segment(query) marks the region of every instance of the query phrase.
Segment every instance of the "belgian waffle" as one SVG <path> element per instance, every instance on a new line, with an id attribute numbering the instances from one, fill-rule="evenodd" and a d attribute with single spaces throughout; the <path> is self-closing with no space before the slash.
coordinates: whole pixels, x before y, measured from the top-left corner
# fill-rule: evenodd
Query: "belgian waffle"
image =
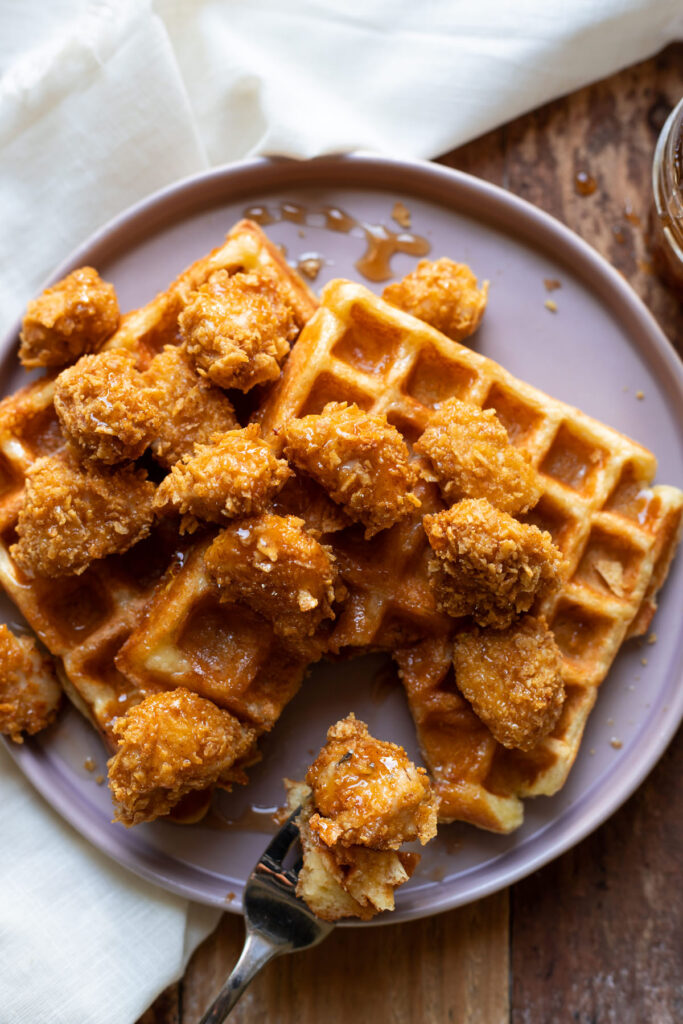
<path id="1" fill-rule="evenodd" d="M 175 523 L 160 524 L 147 539 L 125 554 L 94 562 L 83 575 L 56 579 L 27 579 L 8 552 L 16 537 L 15 528 L 28 470 L 39 457 L 56 452 L 65 444 L 53 404 L 54 376 L 48 376 L 0 402 L 0 582 L 51 653 L 58 658 L 59 677 L 74 703 L 110 742 L 112 721 L 147 692 L 132 675 L 127 677 L 115 667 L 114 657 L 140 620 L 158 581 L 183 558 L 189 543 L 180 541 Z M 219 268 L 232 272 L 266 270 L 275 277 L 300 326 L 310 317 L 318 304 L 309 289 L 289 267 L 277 249 L 253 222 L 241 221 L 229 232 L 223 245 L 190 266 L 169 287 L 141 309 L 126 314 L 104 348 L 125 348 L 136 353 L 141 369 L 166 345 L 179 342 L 177 317 L 190 293 Z M 245 647 L 253 646 L 253 627 L 246 620 L 242 628 Z M 239 683 L 245 687 L 248 669 L 243 658 Z M 273 712 L 262 711 L 263 719 L 270 721 Z"/>
<path id="2" fill-rule="evenodd" d="M 545 614 L 560 647 L 567 700 L 556 730 L 531 752 L 510 751 L 498 745 L 456 690 L 450 666 L 450 638 L 455 625 L 438 612 L 427 583 L 428 546 L 421 524 L 422 514 L 444 507 L 433 484 L 422 485 L 422 509 L 411 519 L 365 543 L 355 526 L 330 537 L 350 596 L 331 637 L 332 650 L 389 649 L 397 659 L 426 761 L 435 778 L 445 820 L 463 819 L 494 831 L 509 832 L 522 822 L 521 796 L 555 793 L 563 784 L 576 755 L 596 693 L 625 637 L 645 631 L 654 612 L 656 590 L 664 580 L 681 528 L 683 494 L 675 488 L 651 485 L 656 469 L 655 456 L 625 436 L 520 381 L 491 360 L 468 349 L 380 299 L 360 285 L 334 280 L 323 290 L 320 309 L 301 334 L 281 378 L 260 416 L 264 431 L 277 433 L 291 418 L 319 412 L 329 400 L 355 402 L 368 413 L 385 413 L 410 444 L 423 432 L 434 406 L 453 396 L 496 411 L 513 444 L 523 448 L 537 472 L 542 491 L 539 503 L 523 519 L 549 531 L 568 563 L 562 590 L 536 610 Z"/>

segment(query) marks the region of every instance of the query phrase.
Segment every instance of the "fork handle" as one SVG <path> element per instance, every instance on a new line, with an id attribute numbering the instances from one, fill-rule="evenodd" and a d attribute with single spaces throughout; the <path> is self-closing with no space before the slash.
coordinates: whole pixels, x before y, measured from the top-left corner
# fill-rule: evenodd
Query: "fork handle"
<path id="1" fill-rule="evenodd" d="M 266 963 L 284 951 L 281 947 L 272 944 L 254 932 L 247 931 L 244 946 L 239 959 L 220 992 L 201 1019 L 200 1024 L 222 1024 L 249 984 Z"/>

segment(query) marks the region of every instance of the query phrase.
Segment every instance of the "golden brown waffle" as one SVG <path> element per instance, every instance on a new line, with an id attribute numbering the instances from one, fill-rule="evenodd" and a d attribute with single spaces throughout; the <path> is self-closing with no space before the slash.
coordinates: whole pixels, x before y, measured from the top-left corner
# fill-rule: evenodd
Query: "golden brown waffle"
<path id="1" fill-rule="evenodd" d="M 53 406 L 54 377 L 49 376 L 0 402 L 0 582 L 48 649 L 56 656 L 63 685 L 75 704 L 109 740 L 112 720 L 145 695 L 133 673 L 128 678 L 115 667 L 115 655 L 139 622 L 158 581 L 189 545 L 178 537 L 177 523 L 159 525 L 150 537 L 125 554 L 94 562 L 83 575 L 56 579 L 28 579 L 9 554 L 22 501 L 26 473 L 35 460 L 58 450 L 65 444 Z M 230 231 L 223 245 L 185 270 L 167 289 L 142 308 L 127 314 L 105 347 L 124 347 L 137 353 L 142 367 L 165 345 L 178 343 L 177 317 L 188 295 L 218 269 L 256 271 L 265 269 L 276 278 L 300 325 L 310 317 L 318 303 L 256 224 L 243 220 Z M 245 620 L 236 629 L 235 644 L 242 642 L 253 647 L 253 625 Z M 239 686 L 248 687 L 248 658 L 239 663 Z M 292 670 L 283 686 L 293 693 L 302 676 Z M 264 659 L 253 661 L 254 685 L 258 694 L 258 670 Z M 264 706 L 259 714 L 269 723 L 275 711 Z M 180 685 L 172 679 L 168 686 Z"/>
<path id="2" fill-rule="evenodd" d="M 271 729 L 285 705 L 298 690 L 308 662 L 291 655 L 276 638 L 265 620 L 244 606 L 221 603 L 215 586 L 209 581 L 204 564 L 204 553 L 214 534 L 196 543 L 181 567 L 160 584 L 143 620 L 116 656 L 117 668 L 144 692 L 182 686 L 212 700 L 262 732 Z"/>
<path id="3" fill-rule="evenodd" d="M 385 413 L 410 444 L 421 434 L 435 405 L 452 396 L 495 410 L 513 442 L 525 451 L 537 471 L 543 494 L 538 504 L 524 519 L 548 530 L 567 560 L 567 577 L 560 592 L 537 609 L 546 615 L 560 648 L 568 700 L 557 728 L 532 752 L 509 751 L 498 745 L 458 693 L 451 676 L 449 638 L 456 624 L 438 613 L 426 579 L 428 545 L 421 526 L 422 514 L 443 507 L 433 485 L 422 486 L 423 507 L 415 517 L 365 543 L 356 527 L 330 537 L 350 596 L 332 635 L 332 649 L 395 648 L 424 755 L 438 785 L 444 820 L 462 819 L 504 833 L 518 826 L 523 818 L 520 796 L 554 793 L 565 782 L 597 691 L 626 635 L 646 629 L 680 532 L 683 494 L 672 487 L 650 487 L 656 470 L 655 456 L 628 438 L 513 377 L 500 366 L 384 302 L 360 285 L 334 280 L 323 290 L 321 307 L 301 335 L 278 384 L 261 415 L 265 431 L 276 431 L 294 417 L 319 412 L 328 401 L 353 401 L 370 413 Z"/>
<path id="4" fill-rule="evenodd" d="M 143 307 L 124 316 L 118 329 L 106 343 L 105 349 L 122 347 L 138 353 L 140 367 L 144 369 L 152 358 L 167 344 L 177 344 L 180 340 L 178 318 L 192 292 L 205 283 L 212 274 L 219 270 L 226 270 L 230 274 L 241 272 L 269 272 L 277 281 L 279 290 L 293 311 L 298 326 L 302 327 L 317 309 L 317 300 L 305 283 L 288 265 L 281 253 L 254 221 L 242 220 L 233 227 L 226 237 L 225 243 L 184 270 L 168 288 Z"/>

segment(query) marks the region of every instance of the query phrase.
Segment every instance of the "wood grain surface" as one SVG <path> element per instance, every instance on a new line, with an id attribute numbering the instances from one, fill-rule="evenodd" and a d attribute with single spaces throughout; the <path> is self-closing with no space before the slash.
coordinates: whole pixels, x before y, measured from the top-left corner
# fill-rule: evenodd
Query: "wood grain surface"
<path id="1" fill-rule="evenodd" d="M 319 948 L 271 963 L 248 991 L 230 1019 L 237 1024 L 266 1021 L 270 1024 L 444 1024 L 680 1024 L 683 1020 L 683 907 L 680 852 L 683 848 L 683 744 L 680 733 L 649 778 L 616 815 L 573 850 L 513 888 L 465 908 L 411 924 L 362 930 L 338 930 Z M 654 58 L 537 110 L 443 157 L 441 162 L 494 182 L 543 208 L 575 230 L 616 266 L 644 300 L 679 351 L 683 351 L 683 305 L 653 274 L 648 238 L 651 161 L 657 134 L 671 107 L 683 93 L 683 44 L 676 44 Z M 237 959 L 243 940 L 242 919 L 226 914 L 215 933 L 196 952 L 182 981 L 166 990 L 138 1024 L 195 1024 Z M 598 186 L 591 196 L 578 195 L 574 178 L 581 171 L 594 178 Z"/>

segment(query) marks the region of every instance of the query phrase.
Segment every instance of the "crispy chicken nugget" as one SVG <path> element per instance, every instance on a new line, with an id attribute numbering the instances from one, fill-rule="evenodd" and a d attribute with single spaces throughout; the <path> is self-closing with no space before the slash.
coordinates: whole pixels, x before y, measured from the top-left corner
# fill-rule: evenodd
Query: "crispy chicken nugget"
<path id="1" fill-rule="evenodd" d="M 182 528 L 192 531 L 198 520 L 221 523 L 229 519 L 252 515 L 262 511 L 293 473 L 285 461 L 276 457 L 267 442 L 261 440 L 258 425 L 251 425 L 245 428 L 213 435 L 209 444 L 195 446 L 194 454 L 176 463 L 171 472 L 160 485 L 155 496 L 155 507 L 159 509 L 173 509 L 186 517 Z"/>
<path id="2" fill-rule="evenodd" d="M 301 807 L 297 822 L 299 827 L 303 861 L 295 891 L 322 920 L 333 921 L 348 917 L 370 920 L 380 912 L 393 910 L 395 905 L 394 890 L 409 880 L 420 860 L 420 855 L 412 852 L 370 849 L 360 846 L 343 847 L 339 844 L 331 848 L 324 844 L 310 826 L 310 820 L 315 811 L 310 788 L 303 783 L 285 780 L 289 814 Z"/>
<path id="3" fill-rule="evenodd" d="M 366 539 L 391 526 L 420 507 L 420 501 L 411 490 L 417 479 L 417 469 L 410 461 L 410 453 L 399 431 L 387 422 L 385 415 L 368 415 L 354 404 L 329 402 L 319 414 L 292 420 L 282 431 L 285 457 L 297 468 L 317 481 L 334 501 L 341 505 L 350 517 L 364 525 Z"/>
<path id="4" fill-rule="evenodd" d="M 154 456 L 165 468 L 170 468 L 183 457 L 192 455 L 196 443 L 207 443 L 213 434 L 226 432 L 239 427 L 232 404 L 226 396 L 206 379 L 197 376 L 188 358 L 180 348 L 168 344 L 152 361 L 143 375 L 145 382 L 154 392 L 152 400 L 162 414 L 156 425 L 156 437 L 152 445 Z"/>
<path id="5" fill-rule="evenodd" d="M 551 732 L 560 717 L 565 697 L 564 683 L 561 674 L 561 655 L 555 639 L 544 618 L 525 615 L 505 630 L 480 630 L 476 628 L 455 636 L 453 659 L 457 686 L 498 742 L 506 747 L 530 750 L 546 735 Z"/>
<path id="6" fill-rule="evenodd" d="M 507 513 L 514 514 L 526 511 L 538 501 L 541 491 L 534 469 L 520 450 L 510 444 L 507 433 L 492 409 L 483 410 L 472 404 L 453 398 L 444 402 L 431 418 L 428 426 L 414 446 L 414 450 L 428 458 L 445 499 L 450 503 L 466 498 L 486 498 L 497 508 Z"/>
<path id="7" fill-rule="evenodd" d="M 55 382 L 55 407 L 65 436 L 83 459 L 94 459 L 109 465 L 133 460 L 141 456 L 157 433 L 162 414 L 152 400 L 154 392 L 146 386 L 142 374 L 136 370 L 134 356 L 114 350 L 81 357 L 76 364 L 62 371 Z"/>
<path id="8" fill-rule="evenodd" d="M 258 516 L 238 521 L 222 531 L 206 552 L 205 561 L 210 576 L 221 590 L 221 600 L 243 602 L 271 622 L 276 633 L 292 648 L 304 647 L 323 620 L 334 618 L 333 604 L 343 596 L 344 588 L 336 582 L 336 569 L 330 549 L 323 546 L 305 530 L 303 520 L 293 516 L 281 517 L 268 512 Z"/>
<path id="9" fill-rule="evenodd" d="M 378 740 L 369 735 L 367 725 L 351 714 L 328 729 L 326 744 L 306 774 L 306 782 L 312 789 L 316 812 L 310 820 L 310 828 L 329 847 L 339 844 L 344 847 L 359 845 L 378 850 L 398 849 L 403 843 L 418 839 L 423 845 L 436 835 L 438 800 L 425 769 L 414 765 L 403 748 L 393 743 Z"/>
<path id="10" fill-rule="evenodd" d="M 61 698 L 61 689 L 57 681 L 52 659 L 39 650 L 34 639 L 28 636 L 17 637 L 3 623 L 0 627 L 0 733 L 7 735 L 18 744 L 23 742 L 22 731 L 33 735 L 48 726 L 55 717 Z"/>
<path id="11" fill-rule="evenodd" d="M 456 263 L 446 257 L 435 261 L 421 260 L 415 269 L 399 282 L 388 285 L 384 290 L 383 297 L 386 301 L 419 318 L 456 341 L 461 341 L 474 333 L 481 321 L 486 307 L 488 291 L 488 281 L 478 288 L 477 279 L 467 265 Z"/>
<path id="12" fill-rule="evenodd" d="M 76 270 L 53 286 L 47 289 L 36 299 L 29 302 L 22 324 L 19 354 L 20 361 L 27 368 L 63 366 L 79 358 L 82 354 L 97 351 L 119 325 L 119 309 L 114 287 L 101 279 L 96 270 L 86 266 Z"/>
<path id="13" fill-rule="evenodd" d="M 435 555 L 429 563 L 430 582 L 435 592 L 440 609 L 449 615 L 456 617 L 471 615 L 479 625 L 503 629 L 509 626 L 517 614 L 528 611 L 536 598 L 543 599 L 560 587 L 564 563 L 560 552 L 553 544 L 550 535 L 534 526 L 521 524 L 509 515 L 496 509 L 486 499 L 465 499 L 446 511 L 423 517 L 424 528 Z"/>
<path id="14" fill-rule="evenodd" d="M 83 573 L 92 561 L 127 550 L 149 534 L 153 516 L 154 485 L 146 479 L 144 471 L 126 467 L 115 470 L 101 469 L 93 464 L 79 464 L 73 453 L 68 452 L 38 459 L 28 471 L 24 502 L 17 521 L 18 542 L 11 547 L 10 553 L 27 575 L 53 577 Z"/>
<path id="15" fill-rule="evenodd" d="M 165 815 L 189 792 L 217 785 L 230 790 L 232 783 L 247 783 L 243 767 L 256 759 L 256 731 L 241 724 L 233 715 L 185 688 L 150 695 L 114 722 L 113 731 L 118 739 L 118 752 L 108 761 L 109 783 L 116 809 L 115 820 L 130 826 Z"/>
<path id="16" fill-rule="evenodd" d="M 190 299 L 178 320 L 185 348 L 200 373 L 222 388 L 235 388 L 246 392 L 258 384 L 277 379 L 280 372 L 280 366 L 289 351 L 290 343 L 298 333 L 294 312 L 281 296 L 275 280 L 265 274 L 237 273 L 231 276 L 224 270 L 219 270 Z"/>

